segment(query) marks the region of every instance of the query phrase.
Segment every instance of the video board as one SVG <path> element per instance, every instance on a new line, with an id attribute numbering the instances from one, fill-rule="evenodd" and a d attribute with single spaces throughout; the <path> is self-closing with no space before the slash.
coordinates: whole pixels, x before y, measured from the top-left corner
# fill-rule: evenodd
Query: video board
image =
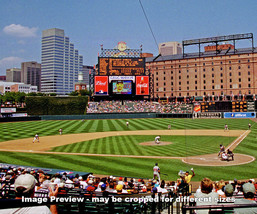
<path id="1" fill-rule="evenodd" d="M 119 80 L 117 81 L 112 81 L 112 93 L 115 94 L 132 94 L 132 81 L 126 80 Z"/>
<path id="2" fill-rule="evenodd" d="M 98 60 L 99 69 L 98 71 L 98 75 L 120 76 L 131 76 L 144 75 L 145 69 L 145 58 L 115 58 L 103 57 L 99 57 Z"/>

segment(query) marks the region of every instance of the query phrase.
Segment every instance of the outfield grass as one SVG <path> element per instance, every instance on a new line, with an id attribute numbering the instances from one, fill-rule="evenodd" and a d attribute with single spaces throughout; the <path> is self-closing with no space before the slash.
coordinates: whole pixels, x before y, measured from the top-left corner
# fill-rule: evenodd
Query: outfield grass
<path id="1" fill-rule="evenodd" d="M 33 138 L 36 133 L 42 136 L 59 135 L 58 129 L 63 128 L 63 134 L 84 133 L 92 132 L 115 131 L 140 130 L 160 130 L 167 129 L 169 123 L 171 125 L 171 129 L 224 129 L 224 124 L 228 124 L 229 129 L 233 130 L 237 130 L 239 129 L 244 130 L 248 129 L 248 123 L 254 123 L 253 121 L 246 119 L 194 119 L 196 120 L 188 119 L 120 119 L 116 120 L 85 120 L 87 121 L 75 120 L 43 121 L 20 122 L 10 123 L 0 123 L 0 142 L 5 141 L 24 138 Z M 126 126 L 126 121 L 129 121 L 131 127 L 127 128 Z"/>
<path id="2" fill-rule="evenodd" d="M 220 144 L 222 143 L 225 147 L 231 143 L 237 138 L 235 137 L 207 136 L 161 136 L 161 141 L 172 142 L 172 144 L 160 146 L 148 146 L 140 145 L 140 143 L 145 142 L 154 141 L 155 136 L 142 136 L 136 135 L 132 136 L 128 135 L 129 136 L 114 136 L 97 139 L 70 144 L 53 148 L 51 151 L 58 152 L 79 153 L 102 154 L 127 155 L 150 156 L 162 156 L 183 157 L 197 155 L 207 154 L 211 154 L 218 150 Z"/>
<path id="3" fill-rule="evenodd" d="M 152 177 L 152 168 L 157 161 L 163 173 L 170 175 L 162 178 L 166 179 L 175 180 L 179 170 L 187 170 L 194 167 L 197 176 L 192 180 L 200 180 L 206 176 L 214 180 L 224 179 L 228 180 L 236 178 L 239 179 L 247 179 L 256 176 L 257 165 L 256 161 L 246 165 L 222 167 L 208 167 L 194 166 L 183 163 L 179 160 L 133 158 L 103 157 L 93 156 L 95 157 L 67 155 L 41 154 L 9 152 L 0 152 L 0 162 L 31 166 L 55 168 L 61 168 L 69 170 L 91 172 L 98 174 L 117 175 L 150 178 Z M 166 129 L 169 123 L 172 129 L 224 129 L 224 124 L 228 124 L 230 129 L 239 130 L 247 130 L 249 122 L 253 124 L 252 131 L 234 151 L 240 153 L 251 155 L 257 158 L 257 127 L 253 121 L 246 119 L 198 119 L 194 120 L 190 119 L 132 119 L 124 120 L 120 119 L 118 120 L 89 120 L 84 122 L 79 120 L 73 121 L 39 121 L 27 122 L 5 123 L 0 123 L 0 141 L 4 141 L 25 138 L 32 138 L 37 133 L 41 136 L 58 135 L 59 128 L 63 128 L 63 134 L 110 131 L 139 130 L 159 130 Z M 212 150 L 218 151 L 217 145 L 221 143 L 227 144 L 233 139 L 214 137 L 216 144 L 209 143 L 209 138 L 205 139 L 201 137 L 198 138 L 199 143 L 190 140 L 190 143 L 184 143 L 185 153 L 195 154 L 200 150 L 203 152 L 208 152 Z M 122 149 L 112 150 L 102 149 L 102 146 L 95 146 L 97 145 L 108 138 L 93 142 L 96 149 L 85 149 L 90 152 L 96 151 L 101 153 L 113 151 L 117 153 L 122 153 Z M 165 146 L 161 148 L 162 152 L 162 156 L 170 152 L 177 156 L 174 149 L 165 149 L 170 147 Z M 145 149 L 140 152 L 152 155 L 156 153 L 155 149 Z M 67 150 L 74 150 L 78 151 L 80 144 L 67 146 Z M 109 145 L 118 146 L 119 137 L 112 141 L 110 138 Z M 136 144 L 132 146 L 130 153 L 135 154 L 139 151 L 134 151 L 134 148 L 141 148 Z M 130 136 L 131 139 L 136 139 L 137 143 L 141 141 L 135 136 Z M 125 124 L 126 120 L 130 122 L 129 130 Z M 180 146 L 179 142 L 175 141 L 176 147 Z M 177 136 L 170 140 L 173 142 Z M 167 146 L 174 146 L 173 144 Z"/>

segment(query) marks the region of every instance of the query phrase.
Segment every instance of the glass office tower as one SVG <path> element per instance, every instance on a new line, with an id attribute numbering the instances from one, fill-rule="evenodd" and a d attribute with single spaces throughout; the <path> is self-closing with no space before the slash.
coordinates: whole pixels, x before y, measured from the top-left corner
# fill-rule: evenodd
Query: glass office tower
<path id="1" fill-rule="evenodd" d="M 69 38 L 64 35 L 64 30 L 55 28 L 42 31 L 42 36 L 41 67 L 41 91 L 44 93 L 55 93 L 59 95 L 64 95 L 74 91 L 74 86 L 78 79 L 78 72 L 82 70 L 83 61 L 83 57 L 79 55 L 78 50 L 74 49 L 74 44 L 70 43 Z"/>

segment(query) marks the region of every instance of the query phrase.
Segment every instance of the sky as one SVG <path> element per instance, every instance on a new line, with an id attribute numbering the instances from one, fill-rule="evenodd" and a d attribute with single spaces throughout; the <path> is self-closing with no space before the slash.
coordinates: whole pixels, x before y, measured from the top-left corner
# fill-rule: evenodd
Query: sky
<path id="1" fill-rule="evenodd" d="M 41 62 L 41 35 L 43 30 L 53 28 L 63 29 L 65 33 L 83 58 L 83 65 L 93 65 L 97 64 L 98 58 L 98 54 L 101 50 L 101 45 L 107 49 L 112 49 L 121 41 L 125 41 L 130 49 L 139 49 L 142 44 L 143 52 L 152 53 L 158 56 L 158 48 L 157 44 L 164 42 L 175 41 L 181 42 L 184 40 L 245 33 L 253 33 L 254 37 L 254 46 L 257 46 L 257 0 L 158 0 L 141 0 L 144 9 L 151 27 L 154 37 L 153 36 L 147 22 L 140 4 L 139 0 L 22 0 L 2 0 L 0 7 L 0 75 L 5 75 L 7 68 L 21 67 L 21 62 L 32 61 Z M 235 44 L 239 47 L 251 47 L 251 41 L 239 41 Z"/>

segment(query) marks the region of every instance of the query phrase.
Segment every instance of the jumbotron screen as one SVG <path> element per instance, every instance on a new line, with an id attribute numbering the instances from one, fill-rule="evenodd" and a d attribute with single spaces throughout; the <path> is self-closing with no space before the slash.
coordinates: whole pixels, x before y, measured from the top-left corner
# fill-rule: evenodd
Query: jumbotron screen
<path id="1" fill-rule="evenodd" d="M 116 81 L 112 81 L 112 90 L 113 94 L 126 94 L 131 95 L 132 93 L 132 81 L 126 80 L 118 80 Z"/>
<path id="2" fill-rule="evenodd" d="M 100 57 L 99 56 L 98 61 L 99 66 L 98 75 L 120 76 L 131 76 L 144 75 L 145 69 L 145 58 L 104 58 Z"/>

